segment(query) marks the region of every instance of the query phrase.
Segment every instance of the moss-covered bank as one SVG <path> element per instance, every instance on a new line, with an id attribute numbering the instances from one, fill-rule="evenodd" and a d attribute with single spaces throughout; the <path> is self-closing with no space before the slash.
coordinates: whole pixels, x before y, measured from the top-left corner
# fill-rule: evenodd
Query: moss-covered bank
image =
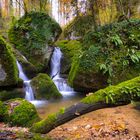
<path id="1" fill-rule="evenodd" d="M 45 99 L 60 98 L 62 96 L 55 85 L 50 77 L 46 74 L 41 73 L 39 74 L 35 77 L 32 79 L 31 84 L 35 94 L 36 99 Z"/>
<path id="2" fill-rule="evenodd" d="M 18 71 L 15 58 L 13 54 L 12 55 L 11 46 L 8 44 L 7 44 L 5 40 L 1 37 L 0 38 L 0 87 L 3 86 L 9 86 L 16 85 L 18 82 Z"/>
<path id="3" fill-rule="evenodd" d="M 94 93 L 90 93 L 90 96 L 87 97 L 82 100 L 81 102 L 88 104 L 93 104 L 98 102 L 102 103 L 106 103 L 118 105 L 130 103 L 132 100 L 136 101 L 140 101 L 140 76 L 135 78 L 134 79 L 123 82 L 115 86 L 110 86 L 104 89 L 98 90 L 98 91 Z"/>
<path id="4" fill-rule="evenodd" d="M 84 48 L 86 51 L 80 55 L 79 55 L 78 59 L 74 59 L 72 66 L 69 76 L 69 82 L 71 86 L 78 90 L 82 90 L 91 91 L 106 87 L 107 85 L 112 84 L 114 84 L 113 85 L 126 80 L 131 79 L 139 75 L 140 71 L 140 34 L 139 36 L 140 28 L 140 20 L 130 20 L 129 22 L 127 21 L 120 22 L 107 25 L 100 27 L 96 32 L 91 30 L 85 36 L 83 40 L 83 44 Z"/>
<path id="5" fill-rule="evenodd" d="M 35 65 L 39 72 L 40 71 L 41 71 L 47 67 L 52 51 L 52 49 L 48 46 L 51 45 L 56 41 L 59 36 L 61 32 L 61 29 L 58 23 L 54 20 L 47 14 L 39 12 L 31 12 L 29 13 L 28 13 L 22 17 L 17 21 L 14 22 L 9 31 L 9 38 L 11 43 L 13 43 L 18 50 L 34 65 Z"/>

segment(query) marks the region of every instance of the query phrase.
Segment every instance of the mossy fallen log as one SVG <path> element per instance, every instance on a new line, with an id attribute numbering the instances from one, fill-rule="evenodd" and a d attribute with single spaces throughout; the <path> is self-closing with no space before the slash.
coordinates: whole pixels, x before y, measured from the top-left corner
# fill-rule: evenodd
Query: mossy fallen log
<path id="1" fill-rule="evenodd" d="M 103 104 L 98 103 L 94 104 L 89 104 L 80 103 L 76 104 L 70 107 L 65 110 L 59 110 L 61 111 L 55 114 L 49 115 L 48 118 L 41 121 L 33 125 L 33 128 L 32 126 L 31 131 L 38 133 L 42 133 L 43 134 L 47 133 L 56 127 L 77 117 L 83 114 L 99 109 L 107 107 L 111 106 L 110 105 L 105 103 Z"/>
<path id="2" fill-rule="evenodd" d="M 60 110 L 58 113 L 48 116 L 48 118 L 36 123 L 32 126 L 31 131 L 38 133 L 47 133 L 56 127 L 72 119 L 89 112 L 92 111 L 103 108 L 113 106 L 122 105 L 130 103 L 133 100 L 138 101 L 136 100 L 140 100 L 140 76 L 125 82 L 123 82 L 115 86 L 110 86 L 104 89 L 102 89 L 96 92 L 85 98 L 79 103 L 68 108 L 64 110 L 65 109 Z"/>

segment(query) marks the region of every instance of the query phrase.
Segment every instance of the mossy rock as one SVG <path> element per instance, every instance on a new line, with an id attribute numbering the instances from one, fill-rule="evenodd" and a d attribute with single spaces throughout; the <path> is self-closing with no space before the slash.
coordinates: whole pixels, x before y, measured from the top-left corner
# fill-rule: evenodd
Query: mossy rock
<path id="1" fill-rule="evenodd" d="M 0 87 L 3 86 L 7 86 L 16 85 L 18 82 L 18 71 L 15 58 L 13 54 L 12 55 L 11 47 L 10 45 L 6 43 L 4 39 L 1 36 L 0 39 Z"/>
<path id="2" fill-rule="evenodd" d="M 15 126 L 19 126 L 26 127 L 33 126 L 31 125 L 39 120 L 39 117 L 36 110 L 35 106 L 26 100 L 18 98 L 19 99 L 13 99 L 6 102 L 5 104 L 7 104 L 8 110 L 8 114 L 9 116 L 8 121 L 11 125 Z"/>
<path id="3" fill-rule="evenodd" d="M 61 73 L 64 74 L 68 74 L 70 70 L 71 66 L 71 64 L 73 60 L 77 54 L 78 53 L 82 51 L 82 46 L 80 42 L 76 40 L 69 40 L 71 41 L 67 40 L 60 40 L 62 41 L 58 41 L 54 44 L 59 47 L 63 53 L 62 59 L 61 62 Z"/>
<path id="4" fill-rule="evenodd" d="M 69 84 L 75 88 L 75 89 L 83 91 L 92 91 L 100 89 L 112 84 L 114 85 L 119 83 L 120 82 L 131 79 L 139 75 L 140 71 L 140 51 L 139 47 L 140 43 L 140 34 L 139 36 L 140 28 L 140 20 L 132 20 L 128 21 L 124 21 L 119 23 L 115 23 L 100 27 L 96 32 L 91 30 L 85 36 L 83 40 L 84 53 L 81 53 L 78 58 L 73 61 L 71 69 L 69 76 Z"/>
<path id="5" fill-rule="evenodd" d="M 35 94 L 36 99 L 47 99 L 56 98 L 60 98 L 62 96 L 59 92 L 53 81 L 52 82 L 51 78 L 46 74 L 41 73 L 39 74 L 35 77 L 32 79 L 31 84 Z"/>
<path id="6" fill-rule="evenodd" d="M 17 49 L 13 48 L 12 49 L 13 53 L 17 60 L 22 66 L 23 70 L 27 76 L 27 77 L 32 78 L 37 74 L 37 70 L 35 66 L 26 59 Z"/>
<path id="7" fill-rule="evenodd" d="M 132 79 L 121 83 L 115 86 L 108 86 L 107 88 L 99 90 L 98 91 L 94 93 L 89 93 L 91 94 L 87 97 L 81 100 L 83 101 L 80 102 L 87 104 L 101 103 L 105 103 L 115 105 L 127 104 L 131 102 L 132 101 L 140 101 L 140 76 L 137 77 Z"/>
<path id="8" fill-rule="evenodd" d="M 5 121 L 6 121 L 8 114 L 8 109 L 7 108 L 1 100 L 0 102 L 0 122 Z"/>
<path id="9" fill-rule="evenodd" d="M 10 99 L 19 98 L 24 98 L 25 97 L 25 93 L 23 89 L 24 88 L 9 88 L 9 90 L 0 90 L 0 101 L 6 101 Z"/>
<path id="10" fill-rule="evenodd" d="M 9 37 L 10 41 L 29 61 L 30 62 L 36 67 L 38 71 L 43 71 L 48 65 L 49 60 L 53 49 L 48 46 L 51 45 L 57 40 L 57 39 L 61 33 L 61 29 L 58 23 L 54 20 L 47 14 L 39 12 L 32 12 L 28 13 L 22 17 L 17 21 L 14 22 L 9 31 Z"/>

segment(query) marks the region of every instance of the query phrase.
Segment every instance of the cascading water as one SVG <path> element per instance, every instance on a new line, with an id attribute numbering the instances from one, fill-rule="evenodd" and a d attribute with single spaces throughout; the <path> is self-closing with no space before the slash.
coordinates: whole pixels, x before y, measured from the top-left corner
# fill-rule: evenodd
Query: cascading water
<path id="1" fill-rule="evenodd" d="M 20 63 L 17 61 L 17 64 L 19 72 L 19 76 L 24 82 L 24 87 L 26 95 L 25 94 L 25 99 L 29 101 L 33 101 L 34 99 L 34 94 L 31 86 L 30 81 L 27 77 L 23 71 L 23 69 Z"/>
<path id="2" fill-rule="evenodd" d="M 73 88 L 72 88 L 69 86 L 68 85 L 66 79 L 65 79 L 61 77 L 60 78 L 60 73 L 61 63 L 62 53 L 60 49 L 61 48 L 55 47 L 51 60 L 51 75 L 52 79 L 54 82 L 56 86 L 60 92 L 61 94 L 62 92 L 63 97 L 68 96 L 69 94 L 69 96 L 73 95 L 74 91 Z"/>

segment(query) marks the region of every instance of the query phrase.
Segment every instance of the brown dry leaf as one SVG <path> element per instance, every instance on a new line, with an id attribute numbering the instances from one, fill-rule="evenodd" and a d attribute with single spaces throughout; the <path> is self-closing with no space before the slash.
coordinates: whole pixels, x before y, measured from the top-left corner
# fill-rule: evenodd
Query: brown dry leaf
<path id="1" fill-rule="evenodd" d="M 119 124 L 118 126 L 118 130 L 122 130 L 126 129 L 126 128 L 125 124 Z"/>
<path id="2" fill-rule="evenodd" d="M 94 124 L 93 128 L 96 128 L 94 129 L 98 131 L 101 127 L 101 125 L 95 125 Z"/>
<path id="3" fill-rule="evenodd" d="M 77 139 L 81 138 L 80 137 L 80 134 L 79 133 L 74 137 Z"/>

